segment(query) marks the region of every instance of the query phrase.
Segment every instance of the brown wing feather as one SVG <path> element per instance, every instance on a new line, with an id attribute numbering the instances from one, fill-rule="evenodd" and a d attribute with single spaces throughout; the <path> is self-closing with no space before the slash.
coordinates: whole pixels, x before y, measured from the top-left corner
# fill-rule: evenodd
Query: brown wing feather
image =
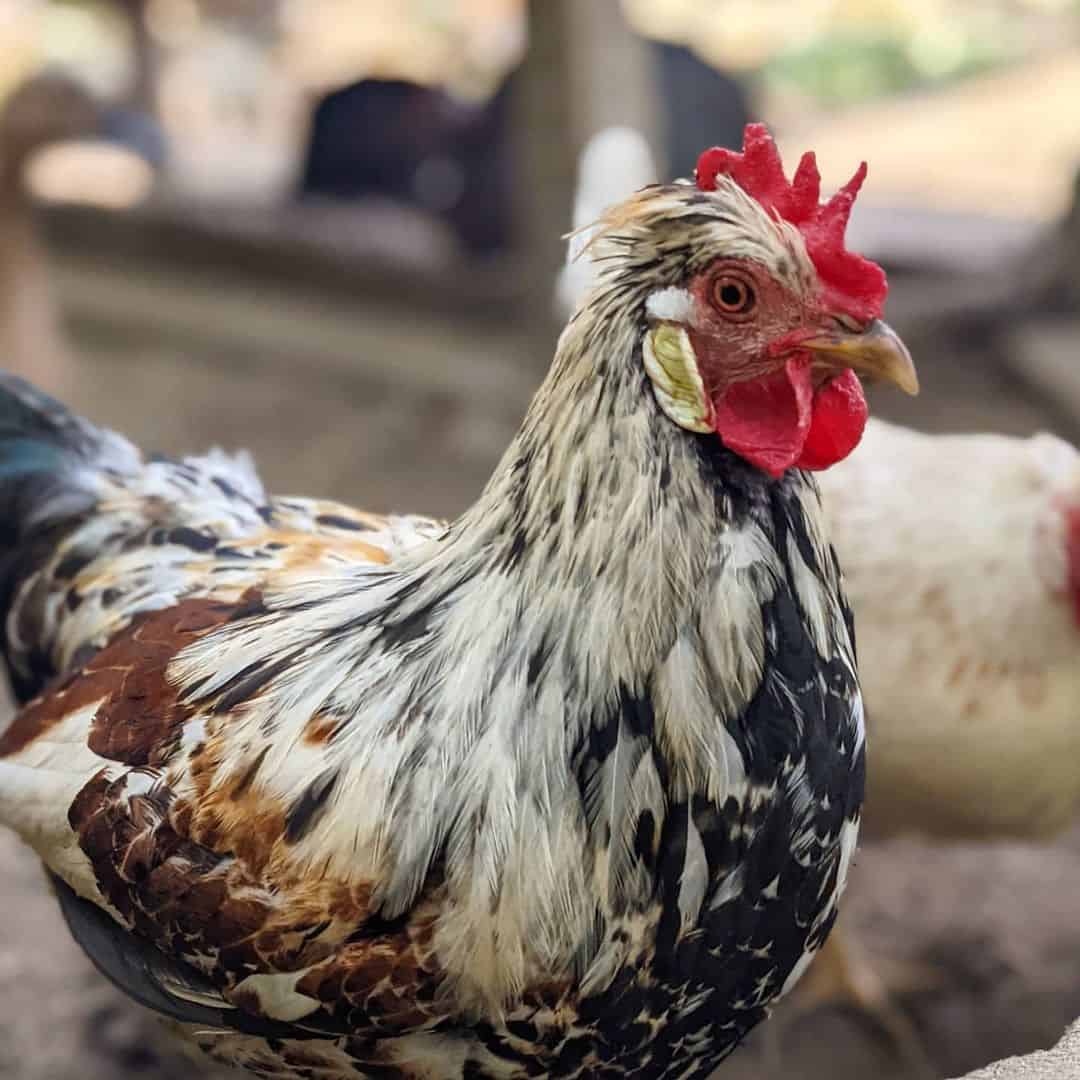
<path id="1" fill-rule="evenodd" d="M 368 515 L 345 516 L 343 509 L 313 514 L 309 505 L 286 512 L 286 523 L 192 556 L 193 595 L 164 610 L 137 613 L 95 656 L 26 706 L 0 737 L 0 758 L 20 764 L 51 748 L 50 740 L 86 712 L 84 743 L 98 766 L 64 809 L 99 896 L 129 931 L 204 972 L 233 1004 L 250 1014 L 290 1020 L 328 1014 L 353 1030 L 397 1031 L 425 1025 L 446 1014 L 435 1002 L 440 975 L 432 945 L 433 926 L 443 897 L 438 874 L 433 874 L 414 909 L 388 922 L 370 905 L 373 883 L 347 884 L 325 877 L 285 878 L 273 853 L 289 843 L 285 806 L 268 798 L 255 781 L 262 756 L 253 750 L 250 768 L 212 792 L 202 778 L 214 771 L 207 742 L 179 751 L 185 728 L 196 712 L 166 673 L 174 656 L 207 633 L 259 609 L 259 587 L 326 567 L 326 561 L 386 563 L 391 554 L 357 535 L 380 523 Z M 102 589 L 111 567 L 98 561 L 70 587 Z M 236 574 L 227 590 L 216 587 L 213 567 L 236 564 L 246 589 L 238 595 Z M 169 771 L 182 760 L 194 792 L 181 799 L 170 786 Z M 313 717 L 309 724 L 312 743 L 325 738 L 325 718 Z M 270 994 L 255 976 L 278 974 L 284 978 Z M 84 896 L 93 893 L 88 880 L 74 883 Z"/>

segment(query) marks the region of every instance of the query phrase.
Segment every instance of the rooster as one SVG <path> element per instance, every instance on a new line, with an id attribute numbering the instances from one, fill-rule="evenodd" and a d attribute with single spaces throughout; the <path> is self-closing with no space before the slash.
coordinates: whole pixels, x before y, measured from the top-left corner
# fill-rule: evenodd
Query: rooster
<path id="1" fill-rule="evenodd" d="M 0 484 L 4 545 L 5 655 L 22 708 L 0 736 L 0 815 L 45 861 L 72 932 L 102 971 L 218 1061 L 271 1077 L 704 1077 L 797 981 L 830 931 L 856 842 L 864 774 L 863 724 L 850 624 L 813 477 L 857 444 L 867 412 L 856 371 L 916 390 L 910 355 L 879 317 L 887 288 L 880 268 L 843 248 L 844 225 L 866 169 L 823 205 L 812 154 L 788 184 L 766 129 L 748 127 L 743 152 L 706 151 L 692 181 L 647 188 L 608 213 L 588 249 L 603 271 L 560 339 L 552 368 L 479 501 L 448 526 L 418 517 L 377 517 L 331 503 L 267 496 L 249 461 L 219 453 L 177 461 L 150 458 L 10 376 L 0 381 Z"/>
<path id="2" fill-rule="evenodd" d="M 874 756 L 867 796 L 866 825 L 870 837 L 885 838 L 908 832 L 942 840 L 1006 838 L 1045 839 L 1064 829 L 1080 815 L 1080 728 L 1075 719 L 1080 676 L 1080 452 L 1049 433 L 1025 439 L 995 435 L 928 435 L 873 420 L 858 451 L 822 479 L 823 500 L 859 629 L 860 671 Z M 845 997 L 876 1016 L 900 1039 L 904 1023 L 890 996 L 890 980 L 873 969 L 835 933 L 815 974 L 815 998 Z M 933 973 L 911 971 L 901 981 L 932 982 Z M 1014 738 L 1019 717 L 1024 738 Z"/>

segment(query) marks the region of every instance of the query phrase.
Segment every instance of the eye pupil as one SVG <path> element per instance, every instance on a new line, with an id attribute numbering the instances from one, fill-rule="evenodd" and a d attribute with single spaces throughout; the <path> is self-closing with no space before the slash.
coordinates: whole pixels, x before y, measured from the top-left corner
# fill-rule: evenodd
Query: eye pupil
<path id="1" fill-rule="evenodd" d="M 755 306 L 756 299 L 753 286 L 740 275 L 724 274 L 716 279 L 713 285 L 713 303 L 720 312 L 728 317 L 748 317 Z"/>
<path id="2" fill-rule="evenodd" d="M 745 290 L 741 285 L 731 282 L 724 284 L 720 290 L 720 299 L 722 304 L 727 307 L 733 308 L 737 308 L 741 306 L 745 299 Z"/>

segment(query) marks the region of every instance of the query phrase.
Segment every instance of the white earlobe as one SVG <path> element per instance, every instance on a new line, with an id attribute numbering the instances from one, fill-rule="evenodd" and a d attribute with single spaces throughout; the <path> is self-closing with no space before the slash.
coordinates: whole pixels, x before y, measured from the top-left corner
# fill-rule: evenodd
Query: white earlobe
<path id="1" fill-rule="evenodd" d="M 692 320 L 692 298 L 686 290 L 676 287 L 668 287 L 652 293 L 646 300 L 646 312 L 650 318 L 689 325 Z"/>

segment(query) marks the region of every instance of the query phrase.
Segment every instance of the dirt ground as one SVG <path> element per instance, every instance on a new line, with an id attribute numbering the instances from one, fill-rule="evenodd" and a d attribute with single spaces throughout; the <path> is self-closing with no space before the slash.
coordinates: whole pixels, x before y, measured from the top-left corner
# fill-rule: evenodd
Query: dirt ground
<path id="1" fill-rule="evenodd" d="M 253 448 L 272 487 L 345 496 L 375 507 L 450 512 L 474 495 L 512 430 L 524 401 L 513 398 L 480 419 L 440 391 L 404 393 L 375 383 L 359 373 L 326 377 L 310 367 L 191 366 L 181 350 L 116 340 L 84 343 L 87 356 L 52 387 L 84 412 L 166 452 L 200 448 L 210 441 Z M 1050 1046 L 1080 1010 L 1080 834 L 1079 830 L 1050 846 L 929 847 L 910 841 L 861 851 L 842 920 L 870 956 L 924 961 L 940 972 L 941 984 L 902 1003 L 922 1038 L 936 1077 L 957 1076 L 998 1058 Z M 148 1018 L 102 983 L 67 936 L 33 859 L 5 834 L 0 837 L 0 1076 L 21 1080 L 173 1080 L 197 1075 L 187 1061 L 173 1056 Z M 766 1025 L 719 1073 L 728 1080 L 915 1080 L 868 1019 L 839 1009 L 821 1009 L 784 1025 Z M 881 396 L 878 412 L 922 426 L 1030 431 L 1055 419 L 1017 386 L 972 355 L 959 353 L 923 363 L 924 396 L 912 404 Z"/>

